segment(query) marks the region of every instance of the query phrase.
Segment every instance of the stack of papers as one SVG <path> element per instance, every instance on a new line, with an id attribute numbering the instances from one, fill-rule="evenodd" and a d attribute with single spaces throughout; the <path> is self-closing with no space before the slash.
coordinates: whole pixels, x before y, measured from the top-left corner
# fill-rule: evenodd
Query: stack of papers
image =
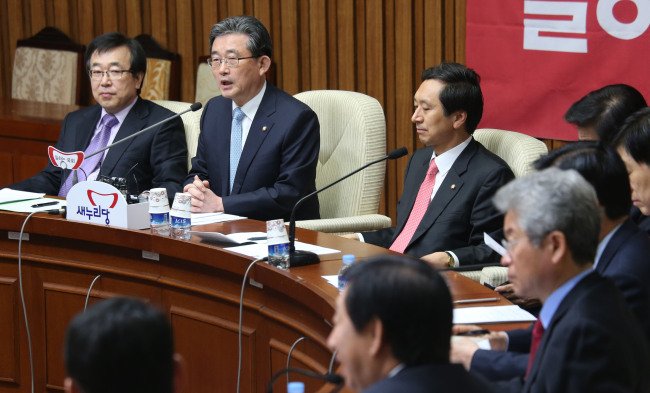
<path id="1" fill-rule="evenodd" d="M 479 324 L 492 323 L 515 322 L 533 322 L 537 319 L 528 312 L 515 305 L 508 306 L 475 307 L 459 308 L 453 309 L 453 324 Z"/>
<path id="2" fill-rule="evenodd" d="M 191 213 L 191 226 L 207 225 L 207 224 L 223 222 L 245 219 L 246 217 L 239 216 L 222 213 Z"/>
<path id="3" fill-rule="evenodd" d="M 5 188 L 0 190 L 0 210 L 16 212 L 28 213 L 40 211 L 45 211 L 58 208 L 67 204 L 65 200 L 49 198 L 44 198 L 45 193 L 36 193 L 14 190 Z M 35 205 L 48 204 L 47 206 L 37 206 Z"/>

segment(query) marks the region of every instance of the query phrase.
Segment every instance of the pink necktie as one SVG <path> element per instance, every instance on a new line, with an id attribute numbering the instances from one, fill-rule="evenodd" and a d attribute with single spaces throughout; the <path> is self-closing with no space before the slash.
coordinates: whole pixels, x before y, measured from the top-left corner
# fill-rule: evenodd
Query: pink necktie
<path id="1" fill-rule="evenodd" d="M 529 359 L 526 373 L 525 377 L 527 378 L 531 370 L 534 359 L 536 353 L 542 338 L 545 329 L 542 324 L 540 319 L 538 319 L 533 327 L 531 344 L 530 355 Z"/>
<path id="2" fill-rule="evenodd" d="M 421 185 L 411 212 L 405 226 L 397 238 L 391 246 L 390 250 L 403 253 L 410 242 L 426 211 L 431 201 L 431 196 L 438 170 L 435 160 L 431 160 L 430 166 L 428 170 L 425 178 Z"/>

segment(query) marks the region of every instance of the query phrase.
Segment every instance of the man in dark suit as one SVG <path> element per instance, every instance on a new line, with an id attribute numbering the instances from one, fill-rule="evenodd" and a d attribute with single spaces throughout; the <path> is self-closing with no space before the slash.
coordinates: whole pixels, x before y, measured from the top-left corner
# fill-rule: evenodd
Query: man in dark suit
<path id="1" fill-rule="evenodd" d="M 98 303 L 79 314 L 71 321 L 66 333 L 64 350 L 65 366 L 68 377 L 64 381 L 65 393 L 101 393 L 112 392 L 133 393 L 180 393 L 184 381 L 183 362 L 180 355 L 174 353 L 174 342 L 171 326 L 167 317 L 159 310 L 138 299 L 132 298 L 111 298 Z"/>
<path id="2" fill-rule="evenodd" d="M 411 120 L 416 126 L 416 131 L 420 140 L 426 147 L 415 152 L 409 162 L 406 170 L 403 193 L 398 203 L 396 227 L 346 236 L 407 254 L 417 256 L 438 267 L 498 262 L 498 255 L 483 243 L 483 233 L 488 232 L 500 239 L 502 217 L 492 205 L 491 199 L 496 190 L 515 176 L 504 161 L 486 149 L 471 137 L 481 118 L 483 109 L 483 99 L 478 76 L 474 71 L 456 63 L 443 63 L 423 71 L 421 84 L 414 97 L 415 110 Z"/>
<path id="3" fill-rule="evenodd" d="M 223 95 L 210 99 L 203 112 L 197 155 L 192 161 L 192 168 L 186 180 L 185 191 L 192 194 L 192 211 L 197 212 L 223 212 L 263 220 L 282 218 L 288 219 L 295 203 L 302 197 L 315 190 L 315 179 L 320 143 L 318 118 L 309 107 L 267 82 L 265 76 L 271 64 L 272 46 L 268 31 L 260 21 L 250 16 L 230 17 L 215 25 L 210 34 L 211 68 Z M 318 198 L 312 198 L 296 212 L 297 219 L 319 218 Z"/>
<path id="4" fill-rule="evenodd" d="M 613 282 L 593 271 L 591 264 L 596 255 L 601 219 L 595 192 L 589 183 L 575 171 L 550 168 L 513 181 L 497 192 L 493 201 L 500 211 L 505 212 L 504 226 L 506 253 L 501 261 L 508 269 L 508 277 L 517 295 L 539 298 L 543 305 L 534 329 L 510 334 L 509 348 L 522 352 L 530 351 L 529 363 L 524 377 L 516 377 L 501 388 L 505 391 L 542 392 L 603 392 L 619 391 L 646 392 L 650 387 L 647 371 L 650 366 L 650 350 L 643 332 L 620 292 Z"/>
<path id="5" fill-rule="evenodd" d="M 118 141 L 166 118 L 171 117 L 174 113 L 151 102 L 140 98 L 139 94 L 146 71 L 146 54 L 139 43 L 118 33 L 109 33 L 96 37 L 89 45 L 86 52 L 86 69 L 90 76 L 93 95 L 98 104 L 68 114 L 63 122 L 61 134 L 55 148 L 65 152 L 84 151 L 89 154 L 113 142 Z M 182 120 L 177 118 L 97 155 L 98 163 L 91 168 L 87 167 L 83 170 L 77 170 L 78 180 L 96 180 L 98 176 L 121 177 L 126 179 L 129 193 L 137 195 L 143 190 L 165 186 L 171 199 L 176 192 L 181 191 L 182 182 L 187 172 L 187 148 Z M 65 196 L 72 185 L 70 170 L 63 176 L 63 170 L 50 164 L 37 175 L 8 187 L 15 189 Z M 116 120 L 110 128 L 103 128 L 104 120 L 114 116 Z M 94 143 L 103 136 L 107 137 L 101 143 Z"/>
<path id="6" fill-rule="evenodd" d="M 534 164 L 535 168 L 540 170 L 554 166 L 564 170 L 573 169 L 578 171 L 595 189 L 601 211 L 601 226 L 594 270 L 603 276 L 610 278 L 623 294 L 627 303 L 639 321 L 646 336 L 650 338 L 650 296 L 648 292 L 648 282 L 650 282 L 650 239 L 627 217 L 632 202 L 629 181 L 624 163 L 612 147 L 594 142 L 578 142 L 555 150 L 537 160 Z M 528 355 L 513 352 L 513 346 L 508 346 L 508 352 L 479 350 L 473 342 L 457 340 L 452 345 L 452 359 L 464 364 L 473 372 L 479 373 L 489 379 L 498 380 L 524 375 L 528 361 Z M 491 334 L 493 344 L 501 334 L 502 341 L 508 333 L 508 342 L 515 341 L 514 335 L 519 332 Z M 507 285 L 502 293 L 512 301 L 517 302 L 512 293 L 512 285 Z M 472 327 L 454 327 L 459 332 Z"/>
<path id="7" fill-rule="evenodd" d="M 381 256 L 362 261 L 353 265 L 345 273 L 348 283 L 337 298 L 333 329 L 328 338 L 328 346 L 337 352 L 337 358 L 341 365 L 346 385 L 349 389 L 368 393 L 395 392 L 449 392 L 462 393 L 491 391 L 483 381 L 471 375 L 460 366 L 449 363 L 449 352 L 452 311 L 451 295 L 443 278 L 430 266 L 422 261 L 404 256 Z"/>

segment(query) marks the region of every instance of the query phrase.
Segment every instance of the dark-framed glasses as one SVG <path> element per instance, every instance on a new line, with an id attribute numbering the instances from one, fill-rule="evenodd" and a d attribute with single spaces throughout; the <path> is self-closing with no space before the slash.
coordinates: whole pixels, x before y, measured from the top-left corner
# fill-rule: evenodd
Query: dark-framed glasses
<path id="1" fill-rule="evenodd" d="M 114 80 L 118 80 L 122 78 L 124 73 L 133 73 L 133 70 L 110 70 L 106 71 L 94 70 L 89 71 L 89 75 L 92 80 L 98 81 L 102 80 L 105 73 L 109 79 Z"/>
<path id="2" fill-rule="evenodd" d="M 261 56 L 250 56 L 248 57 L 242 57 L 238 58 L 234 57 L 229 57 L 221 59 L 217 58 L 208 58 L 207 61 L 211 68 L 216 69 L 220 68 L 222 63 L 229 67 L 233 68 L 238 66 L 241 60 L 257 58 Z"/>

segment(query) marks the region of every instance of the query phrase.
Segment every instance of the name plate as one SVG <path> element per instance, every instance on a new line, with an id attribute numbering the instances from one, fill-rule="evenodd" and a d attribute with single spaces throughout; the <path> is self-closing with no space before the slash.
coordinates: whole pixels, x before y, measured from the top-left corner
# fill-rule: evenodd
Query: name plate
<path id="1" fill-rule="evenodd" d="M 125 199 L 118 189 L 109 184 L 96 181 L 83 181 L 74 185 L 70 190 L 66 198 L 67 208 L 66 216 L 67 220 L 132 229 L 142 229 L 149 228 L 148 202 L 128 205 Z"/>

